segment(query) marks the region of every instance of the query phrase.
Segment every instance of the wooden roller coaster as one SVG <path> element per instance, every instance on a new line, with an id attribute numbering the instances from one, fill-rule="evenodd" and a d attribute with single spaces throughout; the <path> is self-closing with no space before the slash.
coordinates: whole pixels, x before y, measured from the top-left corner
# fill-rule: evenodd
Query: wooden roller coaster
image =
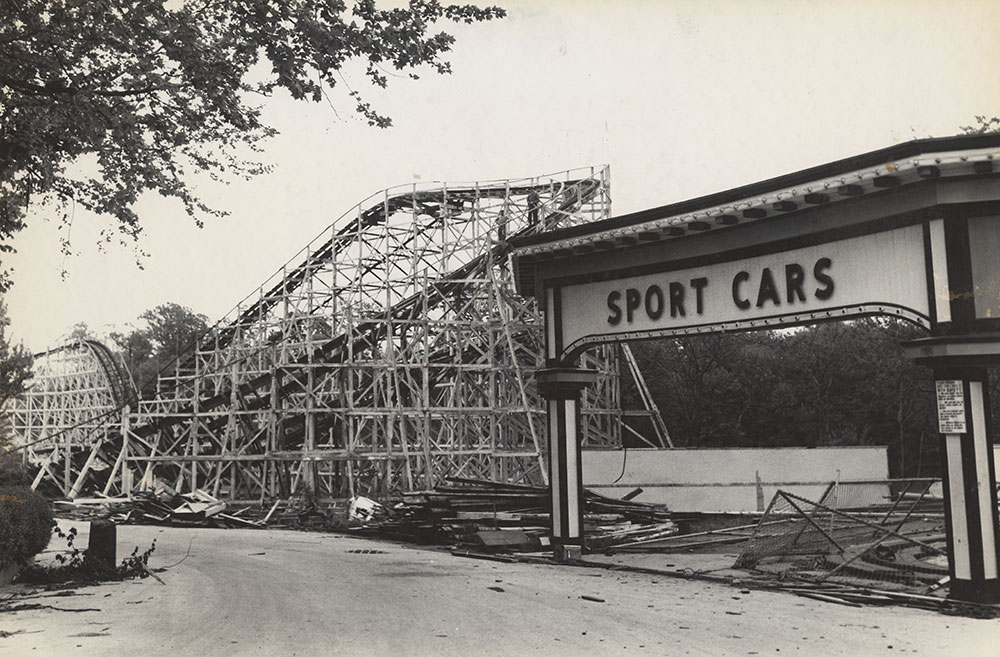
<path id="1" fill-rule="evenodd" d="M 517 235 L 606 218 L 610 212 L 608 168 L 588 168 L 545 177 L 465 185 L 410 185 L 371 196 L 340 218 L 233 309 L 137 399 L 112 353 L 92 340 L 41 355 L 33 386 L 7 410 L 28 458 L 41 467 L 35 484 L 53 485 L 70 497 L 89 491 L 118 496 L 164 484 L 179 491 L 202 489 L 221 499 L 245 501 L 282 498 L 307 489 L 320 498 L 339 498 L 361 494 L 379 497 L 432 487 L 448 475 L 535 484 L 545 483 L 544 406 L 534 386 L 533 372 L 544 365 L 540 310 L 514 293 L 506 239 Z M 646 422 L 651 431 L 636 431 L 625 415 L 652 415 L 650 410 L 622 411 L 620 361 L 637 379 L 640 400 L 644 388 L 633 358 L 620 358 L 617 347 L 601 347 L 586 355 L 586 365 L 600 372 L 599 382 L 588 391 L 583 411 L 587 445 L 621 445 L 623 427 L 654 447 L 669 441 L 661 422 Z"/>

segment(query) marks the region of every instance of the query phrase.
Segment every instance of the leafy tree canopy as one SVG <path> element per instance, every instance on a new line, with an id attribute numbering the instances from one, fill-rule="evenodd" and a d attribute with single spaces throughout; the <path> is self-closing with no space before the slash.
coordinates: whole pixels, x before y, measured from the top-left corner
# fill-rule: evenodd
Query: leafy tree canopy
<path id="1" fill-rule="evenodd" d="M 206 317 L 176 303 L 166 303 L 144 312 L 139 317 L 146 327 L 133 329 L 127 333 L 112 333 L 110 337 L 121 352 L 124 361 L 129 369 L 136 387 L 140 391 L 148 386 L 155 385 L 157 376 L 162 369 L 174 362 L 182 355 L 188 352 L 195 342 L 208 328 Z"/>
<path id="2" fill-rule="evenodd" d="M 984 115 L 975 115 L 975 125 L 966 126 L 962 126 L 961 129 L 964 134 L 984 134 L 1000 132 L 1000 117 L 988 117 Z"/>
<path id="3" fill-rule="evenodd" d="M 710 335 L 674 340 L 654 340 L 633 344 L 633 350 L 676 446 L 686 447 L 764 447 L 858 445 L 888 445 L 891 472 L 897 475 L 922 476 L 936 473 L 938 447 L 932 373 L 905 356 L 900 343 L 925 335 L 921 329 L 894 319 L 872 318 L 843 323 L 828 323 L 792 331 Z M 630 406 L 637 405 L 634 392 L 626 389 L 623 395 Z"/>
<path id="4" fill-rule="evenodd" d="M 23 393 L 25 383 L 30 379 L 33 360 L 31 354 L 21 345 L 11 345 L 6 333 L 9 322 L 4 301 L 0 297 L 0 409 L 9 401 Z M 0 446 L 6 445 L 10 437 L 6 421 L 6 414 L 0 414 Z"/>
<path id="5" fill-rule="evenodd" d="M 677 339 L 657 339 L 634 343 L 632 347 L 651 394 L 663 416 L 674 444 L 679 447 L 755 447 L 885 445 L 888 449 L 890 473 L 894 476 L 939 476 L 937 419 L 932 370 L 918 365 L 904 354 L 902 343 L 927 335 L 924 330 L 897 319 L 881 317 L 819 324 L 790 331 L 714 334 Z M 990 385 L 991 416 L 1000 418 L 1000 376 L 991 370 Z M 624 377 L 623 404 L 633 409 L 641 404 L 637 392 Z M 637 425 L 640 432 L 650 435 L 650 428 Z M 642 446 L 639 441 L 629 441 L 627 446 Z M 994 422 L 994 442 L 998 433 Z"/>
<path id="6" fill-rule="evenodd" d="M 141 192 L 152 191 L 180 200 L 193 218 L 222 214 L 198 200 L 187 179 L 192 171 L 248 177 L 267 169 L 247 158 L 273 130 L 262 122 L 260 110 L 251 100 L 284 88 L 294 99 L 318 101 L 339 82 L 370 125 L 385 127 L 391 124 L 341 79 L 340 70 L 351 60 L 361 61 L 369 80 L 381 88 L 387 86 L 387 66 L 416 77 L 416 69 L 426 65 L 443 74 L 451 69 L 444 57 L 455 41 L 450 34 L 432 31 L 435 21 L 446 20 L 468 23 L 505 16 L 501 8 L 441 4 L 436 0 L 410 0 L 408 8 L 378 9 L 373 0 L 357 0 L 350 6 L 341 0 L 0 0 L 0 252 L 10 252 L 9 239 L 23 227 L 28 201 L 55 202 L 66 216 L 70 203 L 115 218 L 120 240 L 142 232 L 134 206 Z M 83 161 L 95 166 L 96 176 L 69 176 L 66 166 Z M 10 284 L 9 276 L 0 272 L 0 291 Z"/>

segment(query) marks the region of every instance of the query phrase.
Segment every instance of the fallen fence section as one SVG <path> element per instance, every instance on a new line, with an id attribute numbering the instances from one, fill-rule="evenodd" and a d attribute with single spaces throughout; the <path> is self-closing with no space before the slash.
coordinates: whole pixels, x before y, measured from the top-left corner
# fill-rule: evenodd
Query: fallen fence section
<path id="1" fill-rule="evenodd" d="M 822 583 L 869 586 L 876 582 L 880 587 L 898 590 L 937 590 L 948 575 L 948 565 L 942 500 L 928 496 L 933 479 L 908 479 L 904 480 L 831 483 L 817 502 L 783 491 L 777 492 L 735 563 L 735 567 L 769 573 L 781 578 Z"/>

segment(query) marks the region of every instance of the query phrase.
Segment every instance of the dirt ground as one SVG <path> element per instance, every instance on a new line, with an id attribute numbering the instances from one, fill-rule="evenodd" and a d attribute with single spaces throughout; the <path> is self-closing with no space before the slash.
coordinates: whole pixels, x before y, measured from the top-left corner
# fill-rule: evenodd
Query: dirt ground
<path id="1" fill-rule="evenodd" d="M 847 607 L 776 592 L 752 591 L 737 586 L 644 574 L 543 564 L 501 563 L 453 556 L 446 552 L 337 535 L 276 530 L 226 530 L 124 526 L 118 527 L 118 557 L 157 542 L 150 566 L 168 569 L 160 574 L 166 585 L 148 579 L 51 592 L 19 586 L 0 589 L 0 655 L 143 655 L 147 656 L 324 655 L 462 656 L 477 655 L 809 655 L 929 655 L 995 656 L 1000 635 L 1000 620 L 979 620 L 899 607 Z M 43 607 L 11 611 L 18 604 Z"/>

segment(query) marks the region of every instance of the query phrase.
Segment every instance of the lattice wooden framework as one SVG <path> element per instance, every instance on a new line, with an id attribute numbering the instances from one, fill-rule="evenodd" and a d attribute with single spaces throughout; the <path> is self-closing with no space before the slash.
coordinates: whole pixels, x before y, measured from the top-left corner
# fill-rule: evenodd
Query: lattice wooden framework
<path id="1" fill-rule="evenodd" d="M 588 168 L 545 177 L 463 185 L 407 185 L 372 196 L 341 217 L 240 303 L 164 375 L 112 424 L 121 432 L 101 444 L 92 463 L 110 462 L 110 477 L 94 477 L 108 491 L 139 491 L 162 483 L 181 491 L 202 489 L 220 498 L 245 501 L 286 497 L 307 489 L 323 499 L 362 494 L 383 498 L 402 491 L 431 488 L 447 474 L 535 484 L 546 481 L 544 408 L 535 387 L 534 372 L 545 364 L 540 313 L 533 302 L 515 294 L 508 259 L 508 237 L 609 217 L 610 213 L 608 168 Z M 620 445 L 622 420 L 618 350 L 607 346 L 587 356 L 587 364 L 601 373 L 584 406 L 585 444 Z M 649 442 L 664 445 L 665 435 Z"/>
<path id="2" fill-rule="evenodd" d="M 447 474 L 515 481 L 545 481 L 543 411 L 532 377 L 543 362 L 539 314 L 533 303 L 514 296 L 507 258 L 507 238 L 516 234 L 605 218 L 610 208 L 608 169 L 585 169 L 552 177 L 459 186 L 409 185 L 369 198 L 337 221 L 227 316 L 198 346 L 194 357 L 160 380 L 157 396 L 128 417 L 127 462 L 135 469 L 139 488 L 158 479 L 178 489 L 202 488 L 222 498 L 245 499 L 288 496 L 306 486 L 322 498 L 362 494 L 384 497 L 394 492 L 431 487 Z M 619 443 L 621 423 L 617 359 L 612 350 L 594 355 L 593 365 L 604 373 L 586 413 L 588 441 L 603 444 Z"/>
<path id="3" fill-rule="evenodd" d="M 69 343 L 59 348 L 36 355 L 32 378 L 24 395 L 10 401 L 6 410 L 10 425 L 26 461 L 39 467 L 33 487 L 46 486 L 66 496 L 74 497 L 86 483 L 96 484 L 106 494 L 121 493 L 115 476 L 111 476 L 120 452 L 122 411 L 135 402 L 136 394 L 122 362 L 101 342 L 88 339 Z"/>

